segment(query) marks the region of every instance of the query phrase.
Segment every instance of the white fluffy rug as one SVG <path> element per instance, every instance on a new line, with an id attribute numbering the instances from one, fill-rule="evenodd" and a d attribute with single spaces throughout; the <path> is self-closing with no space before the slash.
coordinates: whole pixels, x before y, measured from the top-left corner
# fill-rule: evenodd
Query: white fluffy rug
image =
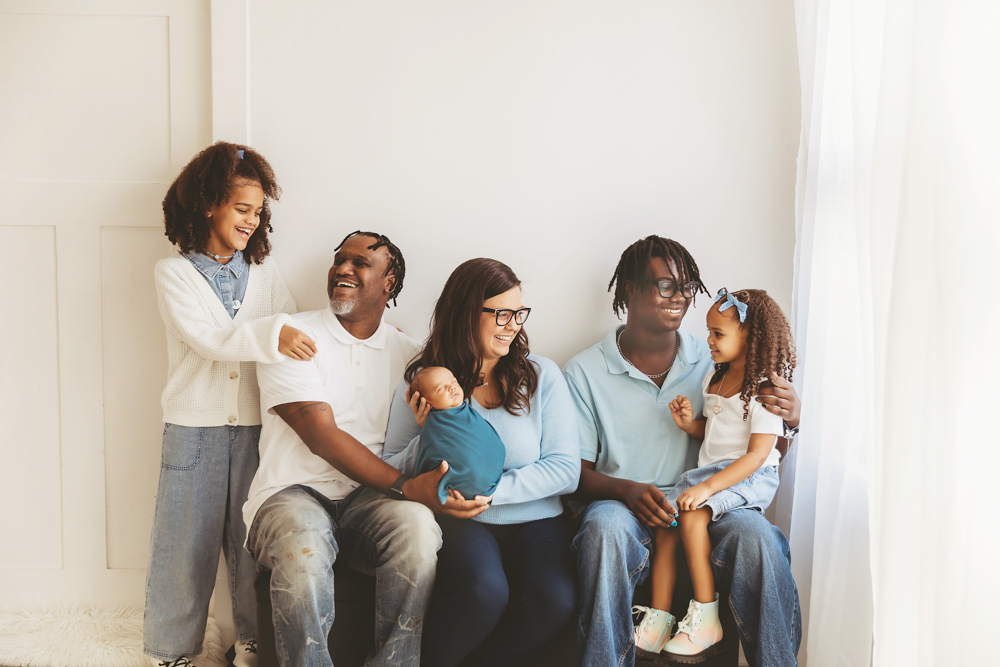
<path id="1" fill-rule="evenodd" d="M 7 667 L 146 667 L 150 664 L 142 651 L 143 610 L 139 608 L 110 608 L 98 609 L 79 606 L 68 606 L 59 608 L 30 611 L 11 612 L 0 610 L 0 665 Z M 226 663 L 224 656 L 225 648 L 220 645 L 220 634 L 213 619 L 209 617 L 201 661 L 208 667 L 223 667 Z"/>

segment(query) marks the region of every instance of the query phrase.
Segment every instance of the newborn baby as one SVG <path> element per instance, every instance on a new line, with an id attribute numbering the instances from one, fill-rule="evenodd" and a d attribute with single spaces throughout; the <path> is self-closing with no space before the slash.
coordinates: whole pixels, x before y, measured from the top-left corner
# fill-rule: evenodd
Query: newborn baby
<path id="1" fill-rule="evenodd" d="M 428 367 L 419 371 L 410 383 L 411 392 L 418 392 L 432 407 L 422 427 L 416 465 L 418 475 L 437 468 L 444 460 L 450 465 L 439 485 L 439 499 L 444 504 L 450 490 L 457 489 L 465 499 L 492 495 L 502 473 L 506 455 L 504 444 L 492 426 L 465 400 L 464 392 L 451 372 L 445 367 Z"/>

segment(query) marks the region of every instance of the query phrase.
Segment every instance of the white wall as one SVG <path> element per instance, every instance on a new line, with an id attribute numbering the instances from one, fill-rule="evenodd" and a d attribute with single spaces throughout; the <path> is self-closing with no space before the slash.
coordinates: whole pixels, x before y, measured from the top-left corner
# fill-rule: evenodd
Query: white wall
<path id="1" fill-rule="evenodd" d="M 157 312 L 152 276 L 152 263 L 172 250 L 163 233 L 160 203 L 170 181 L 211 136 L 210 22 L 208 0 L 0 0 L 0 301 L 0 508 L 0 606 L 12 608 L 66 602 L 141 605 L 159 466 L 162 426 L 159 399 L 166 377 L 165 333 Z"/>
<path id="2" fill-rule="evenodd" d="M 274 215 L 274 253 L 301 309 L 323 308 L 325 272 L 343 235 L 358 228 L 386 232 L 404 252 L 408 270 L 399 309 L 390 311 L 389 320 L 418 339 L 426 335 L 428 316 L 448 274 L 464 259 L 485 255 L 507 262 L 524 282 L 524 303 L 534 309 L 527 327 L 534 351 L 561 362 L 600 339 L 615 322 L 606 288 L 621 251 L 650 232 L 678 239 L 695 255 L 708 288 L 765 287 L 787 309 L 790 304 L 794 217 L 795 158 L 799 131 L 799 103 L 792 1 L 760 0 L 583 2 L 551 0 L 290 3 L 271 0 L 249 1 L 249 140 L 271 160 L 285 193 Z M 701 336 L 707 299 L 686 319 L 685 328 Z"/>
<path id="3" fill-rule="evenodd" d="M 390 320 L 422 338 L 433 302 L 450 270 L 469 257 L 487 255 L 509 262 L 524 282 L 534 350 L 561 363 L 600 338 L 614 321 L 605 287 L 622 248 L 651 232 L 676 237 L 695 254 L 709 287 L 764 286 L 786 307 L 790 301 L 795 156 L 799 122 L 792 0 L 562 2 L 476 1 L 258 2 L 254 0 L 0 0 L 0 253 L 0 314 L 0 499 L 9 511 L 0 518 L 0 604 L 15 607 L 66 601 L 141 605 L 162 427 L 158 406 L 167 361 L 162 326 L 155 312 L 151 265 L 167 251 L 159 205 L 168 184 L 195 152 L 214 139 L 249 140 L 272 160 L 286 193 L 275 214 L 275 253 L 301 308 L 323 307 L 325 270 L 342 235 L 359 227 L 385 231 L 402 247 L 410 266 L 402 301 Z M 695 312 L 685 326 L 700 333 L 703 316 Z"/>

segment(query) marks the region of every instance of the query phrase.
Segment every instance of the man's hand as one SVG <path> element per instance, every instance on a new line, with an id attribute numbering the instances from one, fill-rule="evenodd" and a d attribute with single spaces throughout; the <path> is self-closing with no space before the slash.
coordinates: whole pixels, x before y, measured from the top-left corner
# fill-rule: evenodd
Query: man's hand
<path id="1" fill-rule="evenodd" d="M 770 377 L 770 382 L 763 383 L 756 398 L 768 411 L 781 417 L 789 427 L 794 428 L 799 425 L 801 402 L 793 385 L 783 378 L 772 373 Z"/>
<path id="2" fill-rule="evenodd" d="M 316 354 L 317 350 L 315 343 L 311 338 L 301 331 L 295 328 L 285 325 L 280 329 L 279 336 L 278 351 L 283 354 L 297 360 L 301 360 L 308 361 Z"/>
<path id="3" fill-rule="evenodd" d="M 491 498 L 478 497 L 472 500 L 462 500 L 450 494 L 443 505 L 438 498 L 438 490 L 441 479 L 448 470 L 448 463 L 444 460 L 438 468 L 408 480 L 403 485 L 402 489 L 404 497 L 409 500 L 423 504 L 438 513 L 465 519 L 471 518 L 480 514 L 488 508 Z"/>
<path id="4" fill-rule="evenodd" d="M 666 498 L 665 494 L 654 485 L 638 483 L 626 480 L 618 480 L 624 486 L 620 498 L 639 520 L 650 526 L 666 528 L 676 526 L 676 510 Z"/>
<path id="5" fill-rule="evenodd" d="M 710 497 L 714 493 L 703 483 L 690 487 L 681 493 L 677 500 L 678 508 L 682 511 L 691 511 L 696 509 Z"/>
<path id="6" fill-rule="evenodd" d="M 431 408 L 430 404 L 421 396 L 419 392 L 412 392 L 408 386 L 406 394 L 406 399 L 410 407 L 414 414 L 415 419 L 418 426 L 422 427 L 426 420 Z"/>
<path id="7" fill-rule="evenodd" d="M 670 402 L 669 406 L 672 418 L 677 426 L 683 431 L 689 434 L 692 429 L 694 424 L 694 415 L 692 405 L 688 398 L 678 395 L 677 398 Z"/>

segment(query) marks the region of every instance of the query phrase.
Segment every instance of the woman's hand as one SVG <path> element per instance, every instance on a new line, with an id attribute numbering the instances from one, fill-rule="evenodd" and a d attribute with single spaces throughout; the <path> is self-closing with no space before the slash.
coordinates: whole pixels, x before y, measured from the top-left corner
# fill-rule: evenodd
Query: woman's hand
<path id="1" fill-rule="evenodd" d="M 458 501 L 466 501 L 462 493 L 456 489 L 449 489 L 449 496 L 454 499 Z M 484 501 L 488 504 L 492 502 L 493 495 L 487 496 L 478 495 L 474 497 L 474 501 L 479 502 L 484 502 Z"/>
<path id="2" fill-rule="evenodd" d="M 782 377 L 772 373 L 770 377 L 770 386 L 763 386 L 760 390 L 757 399 L 768 411 L 781 417 L 789 427 L 794 428 L 799 425 L 801 402 L 793 385 Z"/>
<path id="3" fill-rule="evenodd" d="M 489 499 L 478 497 L 474 500 L 462 500 L 450 495 L 442 505 L 438 497 L 438 489 L 441 479 L 448 470 L 448 464 L 445 460 L 439 467 L 404 482 L 402 490 L 405 499 L 423 504 L 435 512 L 459 518 L 471 518 L 480 514 L 489 507 Z"/>
<path id="4" fill-rule="evenodd" d="M 430 404 L 422 397 L 419 392 L 411 392 L 410 388 L 407 388 L 406 399 L 414 415 L 417 425 L 422 428 L 425 422 L 431 408 Z"/>
<path id="5" fill-rule="evenodd" d="M 684 432 L 690 433 L 694 425 L 694 415 L 692 405 L 688 398 L 678 395 L 669 405 L 672 417 L 676 425 Z"/>
<path id="6" fill-rule="evenodd" d="M 703 483 L 691 487 L 682 492 L 677 500 L 678 508 L 682 511 L 691 511 L 696 509 L 710 497 L 714 493 Z"/>
<path id="7" fill-rule="evenodd" d="M 676 526 L 676 510 L 659 488 L 654 485 L 634 482 L 626 480 L 620 480 L 624 489 L 620 493 L 621 500 L 633 513 L 638 519 L 647 525 L 666 528 Z"/>
<path id="8" fill-rule="evenodd" d="M 298 360 L 308 361 L 316 354 L 317 350 L 315 343 L 311 338 L 298 329 L 285 325 L 280 329 L 279 336 L 278 351 L 283 354 L 291 358 Z"/>

